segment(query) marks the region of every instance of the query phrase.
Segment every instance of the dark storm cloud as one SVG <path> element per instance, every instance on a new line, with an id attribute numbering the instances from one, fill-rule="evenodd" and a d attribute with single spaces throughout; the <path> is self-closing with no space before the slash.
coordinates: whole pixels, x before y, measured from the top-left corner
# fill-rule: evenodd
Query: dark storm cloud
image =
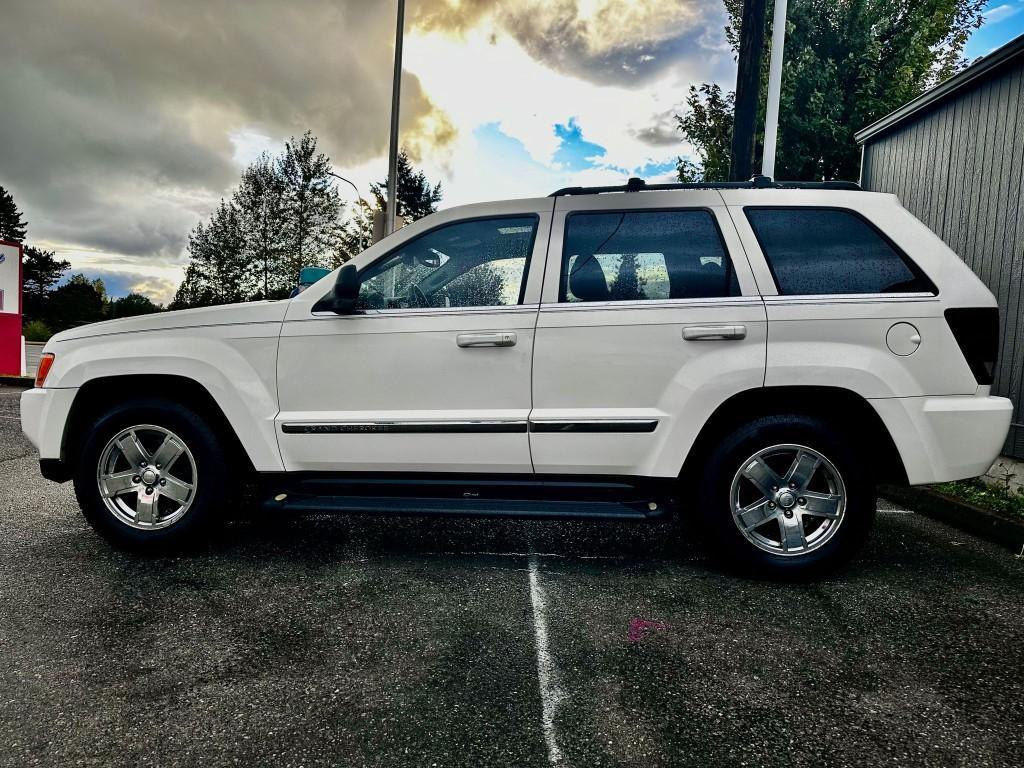
<path id="1" fill-rule="evenodd" d="M 117 252 L 152 255 L 178 254 L 190 227 L 237 178 L 230 135 L 245 128 L 281 137 L 312 129 L 337 164 L 354 163 L 382 154 L 386 146 L 394 11 L 390 3 L 311 0 L 300 2 L 67 2 L 34 0 L 5 3 L 2 17 L 5 33 L 0 49 L 0 183 L 11 189 L 30 217 L 30 237 L 64 241 Z M 452 129 L 435 112 L 413 76 L 404 77 L 403 124 L 411 142 L 444 141 Z"/>

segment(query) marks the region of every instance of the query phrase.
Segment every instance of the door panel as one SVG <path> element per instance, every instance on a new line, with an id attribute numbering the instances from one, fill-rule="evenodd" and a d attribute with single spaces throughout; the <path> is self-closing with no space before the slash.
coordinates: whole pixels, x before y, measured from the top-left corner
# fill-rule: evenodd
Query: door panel
<path id="1" fill-rule="evenodd" d="M 304 311 L 289 312 L 281 334 L 278 364 L 280 411 L 277 420 L 279 442 L 287 471 L 531 472 L 527 426 L 531 406 L 530 369 L 540 281 L 530 273 L 543 271 L 550 216 L 550 200 L 529 209 L 537 223 L 521 290 L 503 289 L 501 276 L 449 282 L 450 291 L 440 286 L 459 259 L 450 255 L 478 241 L 477 235 L 451 238 L 451 250 L 436 257 L 441 247 L 435 242 L 414 259 L 414 269 L 392 281 L 386 272 L 366 285 L 373 293 L 369 300 L 386 308 L 339 316 L 307 303 Z M 403 244 L 396 234 L 396 248 L 359 270 L 373 276 L 374 267 L 410 249 L 415 252 L 415 240 Z M 502 293 L 508 306 L 429 306 L 444 301 L 485 301 Z M 418 292 L 406 285 L 395 298 L 392 286 L 405 280 L 423 289 Z M 516 237 L 522 231 L 514 226 L 502 226 L 499 231 Z M 523 259 L 502 251 L 503 264 Z M 405 306 L 409 297 L 426 306 Z"/>
<path id="2" fill-rule="evenodd" d="M 538 473 L 592 473 L 670 477 L 678 474 L 691 443 L 714 409 L 737 391 L 763 386 L 765 370 L 766 312 L 731 222 L 718 193 L 699 191 L 682 198 L 678 192 L 558 198 L 535 342 L 530 444 L 535 468 Z M 592 247 L 600 249 L 602 270 L 618 270 L 614 276 L 604 275 L 609 295 L 602 300 L 573 302 L 569 283 L 575 275 L 570 265 L 563 271 L 563 246 L 577 247 L 565 241 L 566 218 L 579 213 L 616 211 L 662 212 L 681 209 L 704 211 L 718 230 L 724 255 L 731 260 L 737 286 L 730 296 L 678 297 L 677 285 L 681 265 L 697 256 L 693 242 L 677 246 L 671 222 L 651 225 L 669 228 L 655 238 L 647 224 L 633 216 L 636 245 L 631 245 L 621 226 L 609 235 L 595 234 Z M 579 287 L 592 298 L 602 297 L 602 288 L 583 284 Z M 627 254 L 633 266 L 624 272 L 618 251 Z M 568 253 L 567 260 L 582 264 L 585 254 Z M 656 269 L 663 262 L 673 278 Z M 710 250 L 702 262 L 718 258 Z M 645 298 L 651 285 L 656 299 Z M 690 283 L 700 283 L 705 279 L 698 275 Z M 716 289 L 699 288 L 705 295 Z M 635 293 L 624 293 L 623 283 Z"/>

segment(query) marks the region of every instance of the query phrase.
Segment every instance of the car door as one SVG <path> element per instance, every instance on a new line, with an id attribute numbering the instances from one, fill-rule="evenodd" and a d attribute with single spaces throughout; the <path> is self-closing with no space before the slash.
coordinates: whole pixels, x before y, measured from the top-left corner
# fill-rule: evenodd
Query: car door
<path id="1" fill-rule="evenodd" d="M 531 406 L 530 369 L 533 338 L 551 211 L 550 199 L 504 204 L 499 211 L 482 205 L 467 213 L 444 212 L 419 222 L 382 241 L 356 260 L 361 282 L 357 314 L 335 315 L 324 297 L 334 275 L 293 300 L 283 325 L 278 362 L 280 412 L 276 431 L 287 471 L 532 472 L 526 423 Z"/>
<path id="2" fill-rule="evenodd" d="M 675 191 L 557 197 L 535 344 L 530 444 L 535 468 L 538 473 L 576 473 L 666 477 L 676 476 L 696 435 L 714 410 L 733 394 L 763 385 L 765 369 L 766 321 L 764 305 L 721 195 L 713 191 Z"/>

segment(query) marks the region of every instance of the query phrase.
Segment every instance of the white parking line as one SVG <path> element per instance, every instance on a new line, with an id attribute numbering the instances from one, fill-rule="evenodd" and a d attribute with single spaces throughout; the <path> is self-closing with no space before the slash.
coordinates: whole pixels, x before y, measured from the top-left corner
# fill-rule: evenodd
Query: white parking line
<path id="1" fill-rule="evenodd" d="M 562 755 L 557 742 L 555 719 L 563 694 L 559 685 L 557 669 L 549 650 L 546 615 L 546 598 L 538 577 L 538 558 L 532 553 L 529 558 L 529 578 L 537 657 L 537 666 L 542 712 L 541 724 L 550 765 L 561 765 Z"/>

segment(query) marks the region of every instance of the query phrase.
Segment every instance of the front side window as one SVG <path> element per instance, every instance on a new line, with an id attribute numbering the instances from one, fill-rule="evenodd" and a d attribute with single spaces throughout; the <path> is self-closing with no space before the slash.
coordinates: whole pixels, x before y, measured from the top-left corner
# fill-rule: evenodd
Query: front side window
<path id="1" fill-rule="evenodd" d="M 773 275 L 780 295 L 817 295 L 872 294 L 936 292 L 934 286 L 914 264 L 859 214 L 848 210 L 804 207 L 796 208 L 753 207 L 744 209 Z"/>
<path id="2" fill-rule="evenodd" d="M 666 210 L 662 211 L 586 212 L 571 214 L 567 219 L 560 286 L 559 302 L 628 301 L 646 301 L 737 296 L 740 292 L 734 269 L 711 213 L 705 210 Z"/>
<path id="3" fill-rule="evenodd" d="M 403 245 L 396 251 L 372 265 L 359 276 L 361 281 L 358 309 L 367 310 L 462 307 L 507 306 L 521 303 L 527 267 L 537 227 L 537 217 L 533 215 L 463 221 L 439 227 Z"/>

